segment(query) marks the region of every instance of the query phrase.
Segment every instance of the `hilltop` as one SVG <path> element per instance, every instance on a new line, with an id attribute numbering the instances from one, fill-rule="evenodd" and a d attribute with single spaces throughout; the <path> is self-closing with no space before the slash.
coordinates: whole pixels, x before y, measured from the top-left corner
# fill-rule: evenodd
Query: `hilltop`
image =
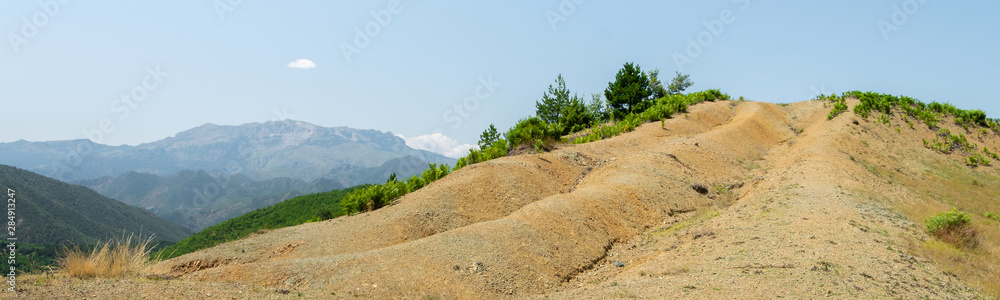
<path id="1" fill-rule="evenodd" d="M 191 293 L 228 294 L 223 285 L 277 298 L 281 290 L 321 297 L 542 298 L 622 298 L 845 297 L 858 298 L 891 297 L 972 298 L 996 293 L 998 224 L 981 215 L 998 211 L 999 168 L 990 165 L 968 166 L 961 151 L 943 153 L 927 146 L 940 132 L 925 125 L 909 126 L 903 114 L 882 116 L 891 125 L 847 111 L 830 119 L 828 101 L 809 101 L 785 105 L 737 101 L 715 101 L 692 106 L 686 114 L 658 123 L 646 123 L 630 133 L 582 145 L 559 145 L 547 153 L 510 156 L 467 166 L 376 211 L 253 234 L 246 238 L 164 261 L 149 269 L 150 274 L 175 280 Z M 924 219 L 953 206 L 972 213 L 974 227 L 979 233 L 977 249 L 970 250 L 943 243 L 928 235 L 922 225 Z M 937 125 L 992 149 L 1000 148 L 1000 139 L 995 132 L 966 130 L 944 119 Z M 179 296 L 183 293 L 148 281 L 129 295 Z M 50 293 L 63 287 L 49 285 L 27 293 Z M 70 281 L 67 286 L 87 287 L 87 281 Z M 853 98 L 845 103 L 849 108 L 859 105 Z"/>

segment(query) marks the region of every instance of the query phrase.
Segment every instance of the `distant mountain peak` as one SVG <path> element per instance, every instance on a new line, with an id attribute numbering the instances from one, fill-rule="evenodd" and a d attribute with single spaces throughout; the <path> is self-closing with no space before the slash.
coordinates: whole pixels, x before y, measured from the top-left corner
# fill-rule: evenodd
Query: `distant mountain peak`
<path id="1" fill-rule="evenodd" d="M 0 162 L 22 167 L 66 181 L 84 180 L 107 176 L 116 177 L 128 171 L 137 171 L 166 176 L 184 169 L 201 170 L 231 174 L 240 173 L 255 180 L 283 177 L 297 178 L 309 181 L 328 175 L 335 170 L 352 170 L 377 167 L 395 158 L 412 156 L 427 162 L 454 164 L 455 160 L 433 153 L 408 147 L 403 139 L 388 132 L 371 129 L 357 129 L 346 127 L 325 127 L 298 120 L 281 120 L 237 125 L 220 125 L 209 123 L 178 133 L 172 137 L 136 146 L 112 146 L 93 144 L 87 139 L 82 147 L 78 142 L 68 141 L 25 143 L 0 143 Z M 86 149 L 69 157 L 66 149 Z"/>

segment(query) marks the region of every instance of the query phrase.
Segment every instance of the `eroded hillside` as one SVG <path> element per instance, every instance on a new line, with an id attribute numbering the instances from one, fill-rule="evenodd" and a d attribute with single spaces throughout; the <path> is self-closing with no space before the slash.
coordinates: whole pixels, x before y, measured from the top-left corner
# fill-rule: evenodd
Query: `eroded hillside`
<path id="1" fill-rule="evenodd" d="M 633 132 L 602 141 L 573 146 L 567 145 L 549 153 L 508 157 L 466 167 L 397 201 L 394 205 L 369 213 L 270 231 L 159 263 L 148 271 L 162 278 L 176 278 L 199 293 L 217 292 L 219 284 L 248 285 L 318 297 L 414 298 L 427 297 L 470 299 L 519 297 L 534 298 L 773 298 L 781 296 L 812 298 L 834 296 L 855 298 L 890 297 L 971 298 L 995 292 L 997 238 L 997 224 L 976 217 L 980 242 L 977 249 L 963 250 L 934 243 L 923 231 L 922 218 L 955 205 L 971 211 L 1000 211 L 995 199 L 1000 188 L 997 167 L 966 168 L 958 154 L 946 155 L 924 148 L 921 141 L 936 134 L 925 126 L 900 129 L 862 119 L 849 112 L 827 121 L 828 107 L 821 101 L 808 101 L 785 106 L 754 102 L 720 101 L 693 106 L 688 113 L 660 123 L 648 123 Z M 145 284 L 133 294 L 183 297 L 170 291 L 157 294 L 159 284 Z M 977 136 L 977 143 L 995 149 L 1000 143 L 996 133 Z M 60 287 L 44 286 L 28 292 L 44 293 Z"/>

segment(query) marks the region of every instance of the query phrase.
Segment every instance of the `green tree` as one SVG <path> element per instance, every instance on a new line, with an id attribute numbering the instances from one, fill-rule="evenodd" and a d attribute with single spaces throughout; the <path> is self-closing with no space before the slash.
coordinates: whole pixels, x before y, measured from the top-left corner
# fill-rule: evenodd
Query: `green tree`
<path id="1" fill-rule="evenodd" d="M 620 119 L 629 114 L 636 112 L 641 112 L 650 103 L 649 98 L 652 93 L 649 87 L 650 85 L 649 79 L 646 74 L 642 72 L 640 68 L 632 63 L 626 63 L 622 69 L 617 73 L 615 82 L 609 82 L 609 86 L 605 91 L 605 97 L 616 119 Z"/>
<path id="2" fill-rule="evenodd" d="M 594 116 L 590 112 L 587 105 L 584 100 L 574 95 L 562 108 L 561 116 L 559 122 L 562 126 L 562 134 L 567 134 L 583 130 L 589 127 L 594 120 Z"/>
<path id="3" fill-rule="evenodd" d="M 569 90 L 566 88 L 564 80 L 560 73 L 557 78 L 555 86 L 549 84 L 548 92 L 544 93 L 541 101 L 536 101 L 536 114 L 539 118 L 548 123 L 557 123 L 561 116 L 563 108 L 570 101 Z"/>
<path id="4" fill-rule="evenodd" d="M 667 92 L 672 95 L 673 94 L 679 94 L 692 85 L 694 83 L 689 79 L 690 75 L 684 74 L 679 73 L 681 72 L 676 72 L 676 75 L 668 86 L 667 88 Z"/>
<path id="5" fill-rule="evenodd" d="M 485 130 L 481 135 L 478 145 L 480 149 L 485 149 L 494 144 L 498 139 L 499 141 L 500 136 L 496 128 L 493 124 L 490 124 L 489 128 Z"/>
<path id="6" fill-rule="evenodd" d="M 602 122 L 607 120 L 609 116 L 606 106 L 601 94 L 594 93 L 596 94 L 592 94 L 592 99 L 590 103 L 588 103 L 587 108 L 588 113 L 592 116 L 593 121 L 597 121 Z"/>
<path id="7" fill-rule="evenodd" d="M 647 73 L 650 83 L 650 87 L 652 95 L 651 96 L 653 100 L 665 97 L 668 93 L 664 87 L 662 82 L 658 78 L 660 70 L 658 68 Z"/>

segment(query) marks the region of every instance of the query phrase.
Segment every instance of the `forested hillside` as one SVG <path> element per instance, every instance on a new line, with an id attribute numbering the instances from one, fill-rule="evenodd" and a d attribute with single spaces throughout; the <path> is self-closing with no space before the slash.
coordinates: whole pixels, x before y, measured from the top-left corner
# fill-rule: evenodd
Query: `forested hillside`
<path id="1" fill-rule="evenodd" d="M 131 206 L 103 196 L 85 187 L 66 183 L 13 167 L 0 164 L 0 187 L 14 190 L 16 197 L 17 241 L 30 244 L 59 244 L 66 243 L 89 244 L 114 236 L 131 233 L 143 236 L 155 235 L 154 241 L 162 241 L 175 242 L 191 235 L 192 231 L 139 208 Z"/>

